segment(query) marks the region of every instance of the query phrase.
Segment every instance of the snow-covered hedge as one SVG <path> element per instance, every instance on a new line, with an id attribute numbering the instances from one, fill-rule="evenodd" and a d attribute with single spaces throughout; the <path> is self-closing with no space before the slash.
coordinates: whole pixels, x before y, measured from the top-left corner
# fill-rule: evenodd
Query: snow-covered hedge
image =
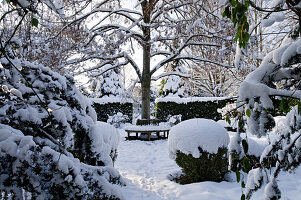
<path id="1" fill-rule="evenodd" d="M 113 167 L 112 159 L 108 150 L 116 147 L 106 147 L 104 133 L 96 125 L 96 114 L 89 101 L 76 88 L 72 77 L 64 77 L 52 71 L 48 68 L 13 58 L 0 58 L 0 122 L 1 134 L 0 175 L 1 195 L 9 194 L 14 195 L 18 198 L 24 191 L 30 193 L 37 199 L 87 199 L 100 198 L 117 199 L 122 197 L 115 183 L 121 183 L 120 175 Z"/>
<path id="2" fill-rule="evenodd" d="M 156 117 L 161 120 L 166 120 L 170 116 L 181 115 L 181 121 L 194 118 L 204 118 L 216 120 L 220 120 L 222 117 L 218 110 L 224 107 L 229 103 L 233 103 L 235 101 L 231 98 L 227 97 L 194 97 L 184 98 L 168 97 L 160 98 L 156 99 Z"/>
<path id="3" fill-rule="evenodd" d="M 133 110 L 133 102 L 131 99 L 113 98 L 90 98 L 93 103 L 93 107 L 94 107 L 97 114 L 97 120 L 110 123 L 111 124 L 116 126 L 114 127 L 118 127 L 120 123 L 130 123 L 132 122 Z M 116 117 L 121 114 L 117 114 L 120 113 L 123 115 L 120 117 L 120 121 L 116 122 Z"/>
<path id="4" fill-rule="evenodd" d="M 226 130 L 220 125 L 212 120 L 196 118 L 184 121 L 171 128 L 168 141 L 169 152 L 170 158 L 174 159 L 180 167 L 182 167 L 186 178 L 183 183 L 206 181 L 222 181 L 227 171 L 228 164 L 227 149 L 229 142 L 229 136 Z"/>

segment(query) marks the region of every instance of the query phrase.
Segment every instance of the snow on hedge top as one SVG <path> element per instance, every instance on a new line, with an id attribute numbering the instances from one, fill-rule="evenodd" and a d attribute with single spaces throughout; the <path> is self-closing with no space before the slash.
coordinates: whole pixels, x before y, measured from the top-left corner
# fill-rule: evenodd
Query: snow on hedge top
<path id="1" fill-rule="evenodd" d="M 186 104 L 190 102 L 197 102 L 212 101 L 216 101 L 230 99 L 234 97 L 189 97 L 185 98 L 175 97 L 165 97 L 163 98 L 157 98 L 155 101 L 156 103 L 161 102 L 173 102 L 178 104 L 182 104 L 184 103 Z"/>
<path id="2" fill-rule="evenodd" d="M 126 103 L 133 103 L 133 99 L 120 97 L 112 96 L 104 96 L 101 98 L 90 98 L 90 100 L 94 103 L 100 104 L 117 103 L 125 104 Z"/>
<path id="3" fill-rule="evenodd" d="M 207 119 L 195 118 L 197 119 L 192 119 L 184 121 L 171 128 L 168 141 L 169 151 L 169 155 L 171 159 L 175 159 L 178 151 L 180 151 L 185 154 L 192 154 L 193 157 L 198 158 L 200 157 L 200 153 L 198 147 L 203 148 L 201 149 L 210 153 L 217 153 L 219 147 L 227 147 L 229 142 L 229 136 L 226 130 L 219 124 L 212 120 Z"/>
<path id="4" fill-rule="evenodd" d="M 169 126 L 161 125 L 157 126 L 159 125 L 130 125 L 125 128 L 126 130 L 137 131 L 155 131 L 160 130 L 164 131 L 165 130 L 169 130 L 170 128 Z"/>

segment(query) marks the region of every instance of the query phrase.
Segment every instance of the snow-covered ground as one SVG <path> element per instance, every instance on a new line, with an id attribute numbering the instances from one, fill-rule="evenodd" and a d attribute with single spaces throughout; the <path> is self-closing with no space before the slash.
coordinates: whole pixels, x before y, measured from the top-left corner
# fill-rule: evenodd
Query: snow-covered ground
<path id="1" fill-rule="evenodd" d="M 180 169 L 174 161 L 169 158 L 167 140 L 147 141 L 139 141 L 135 140 L 127 141 L 125 139 L 126 134 L 124 130 L 120 129 L 121 137 L 121 141 L 118 148 L 118 157 L 115 166 L 119 171 L 127 183 L 127 186 L 122 188 L 124 195 L 127 200 L 161 200 L 165 199 L 174 200 L 231 200 L 240 199 L 241 193 L 240 184 L 235 182 L 223 182 L 219 183 L 211 182 L 204 182 L 185 185 L 181 185 L 171 181 L 168 179 L 168 175 L 179 171 Z M 296 200 L 301 199 L 301 170 L 297 169 L 294 174 L 281 173 L 278 180 L 279 187 L 282 193 L 282 199 L 287 200 Z M 255 193 L 252 198 L 254 200 L 259 200 L 263 199 L 263 188 L 261 190 Z"/>

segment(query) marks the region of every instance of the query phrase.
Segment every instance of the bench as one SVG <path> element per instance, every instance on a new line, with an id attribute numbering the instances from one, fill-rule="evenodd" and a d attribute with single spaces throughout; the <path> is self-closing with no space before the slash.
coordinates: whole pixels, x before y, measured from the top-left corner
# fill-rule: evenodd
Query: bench
<path id="1" fill-rule="evenodd" d="M 144 119 L 140 120 L 137 120 L 137 121 L 136 125 L 132 125 L 125 128 L 125 132 L 126 131 L 128 135 L 127 140 L 135 139 L 144 139 L 143 136 L 144 134 L 146 137 L 145 139 L 149 141 L 153 139 L 160 139 L 167 138 L 169 134 L 170 127 L 168 126 L 160 125 L 158 124 L 162 121 L 154 119 L 149 120 Z M 152 133 L 155 133 L 157 137 L 158 138 L 152 138 Z M 131 136 L 131 132 L 135 134 L 135 136 Z M 140 138 L 139 137 L 139 132 L 140 134 Z M 159 133 L 163 133 L 162 135 Z"/>

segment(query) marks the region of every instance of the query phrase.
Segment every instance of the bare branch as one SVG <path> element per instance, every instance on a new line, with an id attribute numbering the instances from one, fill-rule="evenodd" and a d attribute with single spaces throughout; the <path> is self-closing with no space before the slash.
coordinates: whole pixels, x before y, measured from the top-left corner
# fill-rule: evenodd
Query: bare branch
<path id="1" fill-rule="evenodd" d="M 156 81 L 164 77 L 174 75 L 185 78 L 189 78 L 189 76 L 186 72 L 185 74 L 180 72 L 174 71 L 169 71 L 171 72 L 166 72 L 159 75 L 155 77 L 152 77 L 151 79 L 152 81 Z"/>

